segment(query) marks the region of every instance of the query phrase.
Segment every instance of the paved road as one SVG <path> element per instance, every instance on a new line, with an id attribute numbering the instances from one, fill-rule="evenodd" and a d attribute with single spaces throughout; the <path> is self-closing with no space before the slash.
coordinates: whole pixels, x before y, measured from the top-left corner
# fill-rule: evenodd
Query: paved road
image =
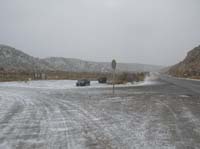
<path id="1" fill-rule="evenodd" d="M 160 75 L 159 77 L 164 81 L 169 82 L 167 83 L 171 83 L 184 88 L 188 89 L 194 93 L 199 94 L 200 94 L 200 79 L 199 81 L 195 80 L 189 79 L 178 78 L 167 75 Z"/>
<path id="2" fill-rule="evenodd" d="M 0 87 L 0 149 L 34 149 L 86 149 L 117 149 L 175 149 L 196 149 L 200 148 L 200 95 L 190 89 L 164 81 L 158 79 L 156 85 L 140 86 L 124 88 L 118 88 L 114 97 L 110 89 L 106 88 L 64 89 L 57 89 L 19 88 L 10 86 L 8 87 Z"/>

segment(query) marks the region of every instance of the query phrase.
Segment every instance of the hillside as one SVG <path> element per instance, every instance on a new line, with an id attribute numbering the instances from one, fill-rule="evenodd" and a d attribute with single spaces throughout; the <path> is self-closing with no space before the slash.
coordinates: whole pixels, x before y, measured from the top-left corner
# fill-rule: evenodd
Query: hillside
<path id="1" fill-rule="evenodd" d="M 53 70 L 53 68 L 47 63 L 43 60 L 38 58 L 35 58 L 23 52 L 11 47 L 3 45 L 0 45 L 0 68 L 6 71 L 36 71 L 49 70 Z"/>
<path id="2" fill-rule="evenodd" d="M 111 71 L 111 69 L 110 62 L 93 62 L 76 59 L 59 57 L 53 57 L 42 59 L 33 57 L 21 51 L 11 47 L 10 46 L 0 45 L 0 68 L 6 71 L 32 71 L 30 72 L 37 71 L 56 71 L 79 72 L 107 72 Z M 122 63 L 118 63 L 117 67 L 117 71 L 129 71 L 133 72 L 152 71 L 157 71 L 162 67 L 160 66 L 148 65 L 144 64 L 140 64 L 132 63 L 134 64 Z"/>
<path id="3" fill-rule="evenodd" d="M 45 61 L 54 67 L 58 70 L 64 71 L 68 71 L 83 72 L 83 71 L 88 72 L 94 72 L 92 71 L 99 72 L 110 72 L 111 70 L 111 64 L 108 62 L 93 62 L 85 61 L 77 59 L 64 58 L 54 57 L 50 57 L 52 58 L 48 58 L 44 59 Z M 153 71 L 157 71 L 162 67 L 152 65 L 131 63 L 118 63 L 117 66 L 117 71 L 121 72 L 124 71 L 134 72 Z"/>
<path id="4" fill-rule="evenodd" d="M 194 50 L 189 51 L 185 59 L 181 62 L 173 66 L 169 69 L 169 74 L 179 77 L 196 78 L 200 79 L 200 46 L 197 47 L 193 49 Z"/>
<path id="5" fill-rule="evenodd" d="M 106 72 L 110 71 L 110 65 L 108 66 L 107 64 L 109 63 L 95 62 L 84 61 L 82 60 L 69 58 L 57 57 L 52 57 L 48 58 L 45 58 L 44 61 L 51 65 L 58 70 L 63 71 L 80 72 Z"/>

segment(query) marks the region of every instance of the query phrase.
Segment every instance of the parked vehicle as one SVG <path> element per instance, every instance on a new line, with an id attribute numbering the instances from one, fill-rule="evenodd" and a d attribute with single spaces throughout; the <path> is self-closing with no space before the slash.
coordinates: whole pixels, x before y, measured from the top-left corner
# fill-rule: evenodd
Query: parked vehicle
<path id="1" fill-rule="evenodd" d="M 84 79 L 80 80 L 78 80 L 76 84 L 76 86 L 90 86 L 90 80 Z"/>
<path id="2" fill-rule="evenodd" d="M 106 77 L 102 77 L 98 79 L 98 82 L 101 83 L 107 83 L 107 78 Z"/>

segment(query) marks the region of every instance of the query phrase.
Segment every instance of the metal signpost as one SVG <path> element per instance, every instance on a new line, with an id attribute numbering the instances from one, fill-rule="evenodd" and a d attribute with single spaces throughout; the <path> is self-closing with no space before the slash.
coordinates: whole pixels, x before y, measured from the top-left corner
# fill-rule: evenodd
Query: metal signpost
<path id="1" fill-rule="evenodd" d="M 116 60 L 113 59 L 111 64 L 113 71 L 113 78 L 112 82 L 113 86 L 113 96 L 115 93 L 115 76 L 116 64 L 117 66 Z"/>

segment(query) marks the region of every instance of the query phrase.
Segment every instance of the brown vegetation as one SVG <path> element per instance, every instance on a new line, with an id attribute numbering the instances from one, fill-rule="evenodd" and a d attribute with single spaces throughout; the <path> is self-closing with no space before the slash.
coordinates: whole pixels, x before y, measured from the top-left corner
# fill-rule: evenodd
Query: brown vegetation
<path id="1" fill-rule="evenodd" d="M 81 79 L 98 80 L 98 78 L 105 77 L 107 78 L 108 82 L 111 82 L 112 80 L 112 74 L 110 73 L 104 73 L 86 72 L 69 72 L 57 71 L 39 72 L 26 72 L 20 71 L 22 72 L 9 71 L 5 71 L 0 69 L 0 81 L 18 81 L 37 80 L 45 80 L 43 79 L 52 80 L 76 80 Z M 130 82 L 135 82 L 144 80 L 144 78 L 147 73 L 132 73 L 124 72 L 122 73 L 118 73 L 116 74 L 116 78 L 115 80 L 116 84 L 120 84 Z"/>
<path id="2" fill-rule="evenodd" d="M 115 83 L 118 84 L 122 84 L 130 82 L 136 82 L 143 81 L 146 75 L 148 75 L 148 73 L 146 72 L 135 73 L 123 72 L 124 73 L 117 74 L 116 77 Z"/>

